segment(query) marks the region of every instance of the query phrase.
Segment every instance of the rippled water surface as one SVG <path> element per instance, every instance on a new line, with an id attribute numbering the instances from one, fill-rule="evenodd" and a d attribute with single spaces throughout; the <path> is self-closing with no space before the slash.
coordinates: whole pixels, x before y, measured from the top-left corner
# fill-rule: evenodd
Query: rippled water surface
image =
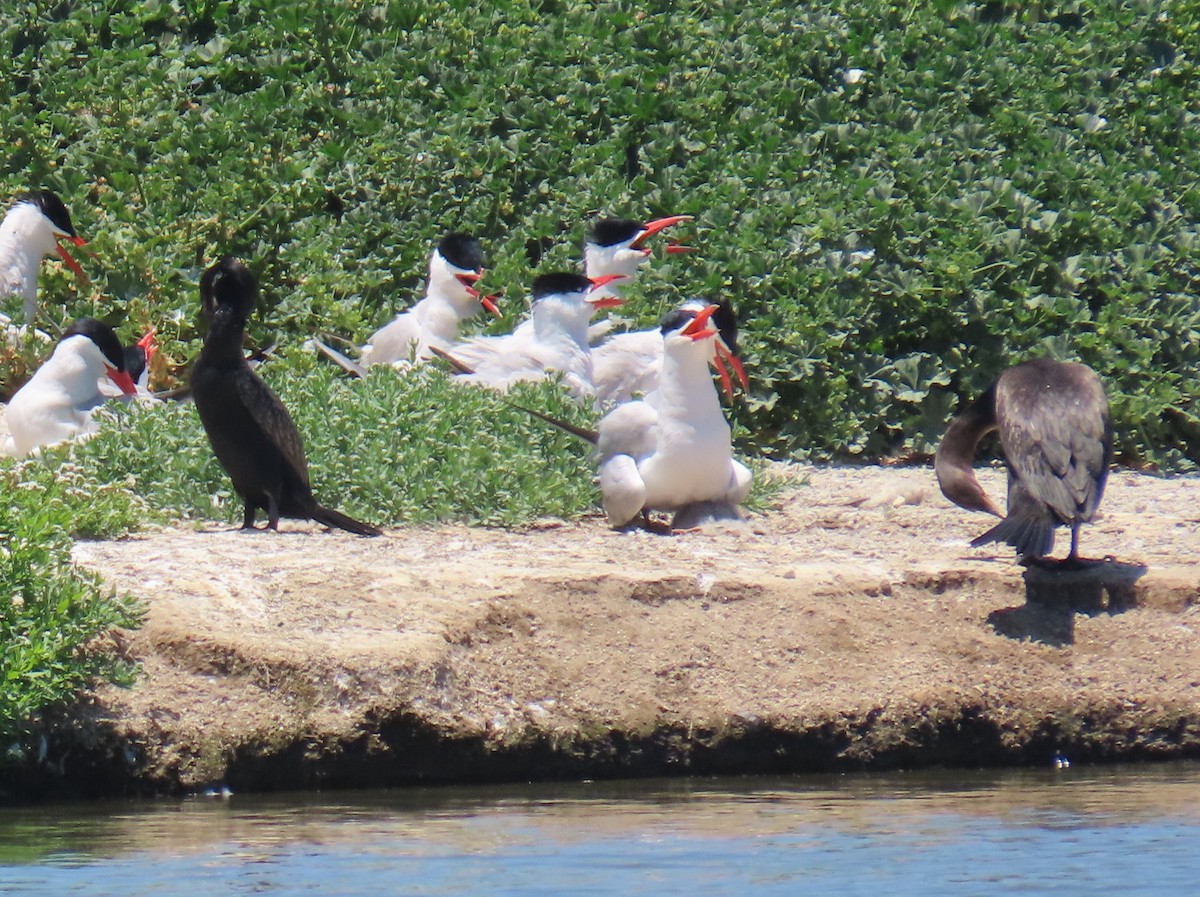
<path id="1" fill-rule="evenodd" d="M 1200 765 L 1107 769 L 704 780 L 308 794 L 0 809 L 0 893 L 27 895 L 245 895 L 256 894 L 389 895 L 779 894 L 862 895 L 1187 895 L 1200 894 Z"/>

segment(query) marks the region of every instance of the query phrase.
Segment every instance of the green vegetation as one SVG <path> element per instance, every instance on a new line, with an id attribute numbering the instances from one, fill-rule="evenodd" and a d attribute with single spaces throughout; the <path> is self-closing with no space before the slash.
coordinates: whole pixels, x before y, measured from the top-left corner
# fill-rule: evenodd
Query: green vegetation
<path id="1" fill-rule="evenodd" d="M 250 327 L 253 342 L 288 347 L 264 372 L 290 405 L 307 439 L 316 488 L 323 501 L 378 522 L 449 518 L 509 524 L 543 514 L 576 514 L 595 502 L 582 447 L 483 394 L 454 390 L 439 373 L 348 383 L 298 350 L 309 333 L 326 332 L 358 341 L 418 296 L 431 243 L 449 228 L 475 232 L 486 242 L 489 290 L 505 289 L 508 328 L 534 272 L 576 266 L 586 221 L 598 214 L 694 214 L 691 256 L 658 256 L 629 291 L 631 316 L 645 324 L 685 296 L 731 296 L 742 314 L 752 397 L 735 408 L 739 445 L 750 456 L 869 460 L 929 454 L 960 397 L 976 396 L 1004 366 L 1041 352 L 1087 361 L 1108 383 L 1121 462 L 1183 472 L 1200 467 L 1200 105 L 1200 5 L 1159 3 L 917 4 L 878 0 L 688 4 L 602 2 L 468 3 L 389 4 L 206 0 L 48 4 L 22 0 L 0 12 L 0 129 L 10 144 L 0 167 L 0 196 L 43 185 L 59 191 L 94 251 L 88 286 L 51 263 L 42 274 L 46 326 L 87 313 L 120 321 L 126 339 L 156 325 L 166 362 L 157 379 L 168 386 L 199 350 L 198 273 L 221 253 L 238 253 L 261 278 L 264 299 Z M 55 506 L 45 574 L 83 583 L 66 565 L 66 532 L 111 532 L 146 514 L 238 519 L 227 481 L 209 455 L 191 408 L 141 409 L 75 452 L 87 490 L 105 490 L 106 500 Z M 18 378 L 33 349 L 0 353 L 0 384 Z M 521 394 L 549 411 L 570 411 L 554 388 Z M 4 475 L 7 491 L 55 457 Z M 17 516 L 3 518 L 2 537 L 17 543 Z"/>
<path id="2" fill-rule="evenodd" d="M 299 349 L 264 365 L 261 372 L 288 405 L 305 440 L 315 492 L 321 502 L 373 523 L 428 523 L 449 520 L 498 525 L 517 524 L 543 515 L 578 516 L 597 504 L 597 495 L 590 479 L 589 445 L 508 405 L 495 392 L 464 387 L 433 367 L 401 375 L 390 368 L 374 369 L 365 381 L 350 380 L 332 365 L 319 363 L 312 354 Z M 100 483 L 129 476 L 150 513 L 160 518 L 215 519 L 241 523 L 243 506 L 211 451 L 193 405 L 173 404 L 117 410 L 118 422 L 74 449 L 76 463 Z M 521 385 L 509 398 L 587 426 L 583 412 L 556 383 Z"/>
<path id="3" fill-rule="evenodd" d="M 260 370 L 291 410 L 305 441 L 315 493 L 322 502 L 364 520 L 386 525 L 454 521 L 488 525 L 517 525 L 543 516 L 576 517 L 598 507 L 600 495 L 592 481 L 591 445 L 531 416 L 513 405 L 539 409 L 580 426 L 594 426 L 595 414 L 579 406 L 557 383 L 518 384 L 505 399 L 492 391 L 460 384 L 434 365 L 399 374 L 389 367 L 373 368 L 365 381 L 347 379 L 338 369 L 299 349 L 266 363 Z M 115 424 L 103 427 L 96 437 L 71 449 L 75 468 L 85 470 L 94 486 L 121 480 L 139 497 L 134 511 L 158 520 L 191 519 L 242 522 L 242 504 L 211 451 L 193 405 L 165 403 L 156 406 L 114 409 Z M 779 492 L 779 484 L 759 475 L 752 496 L 752 507 L 762 508 Z"/>
<path id="4" fill-rule="evenodd" d="M 0 178 L 8 194 L 38 183 L 60 190 L 96 252 L 93 287 L 76 293 L 61 316 L 123 308 L 138 324 L 157 323 L 176 363 L 197 350 L 196 273 L 219 253 L 239 253 L 261 277 L 266 295 L 255 338 L 291 343 L 318 329 L 361 339 L 416 296 L 431 241 L 448 228 L 470 229 L 486 239 L 490 287 L 506 288 L 513 316 L 534 270 L 576 264 L 584 222 L 596 213 L 695 213 L 697 255 L 658 260 L 631 294 L 643 322 L 684 295 L 731 295 L 747 319 L 746 348 L 755 381 L 754 399 L 740 411 L 745 449 L 781 457 L 866 458 L 929 452 L 960 395 L 976 395 L 1003 366 L 1040 351 L 1083 359 L 1109 383 L 1122 461 L 1194 470 L 1200 433 L 1197 403 L 1200 119 L 1196 104 L 1200 9 L 1193 4 L 902 4 L 889 2 L 672 4 L 536 3 L 325 4 L 314 2 L 157 2 L 18 4 L 0 24 L 0 121 L 12 141 Z M 46 278 L 47 295 L 62 299 L 78 288 L 58 272 Z M 541 241 L 549 248 L 535 267 L 526 252 Z"/>
<path id="5" fill-rule="evenodd" d="M 132 678 L 133 667 L 118 657 L 112 644 L 102 637 L 114 627 L 134 626 L 141 619 L 135 602 L 105 589 L 97 576 L 74 569 L 69 560 L 71 538 L 78 530 L 100 536 L 123 530 L 132 521 L 124 514 L 133 501 L 125 485 L 92 487 L 73 464 L 55 468 L 39 460 L 15 468 L 0 469 L 0 487 L 6 499 L 0 503 L 0 695 L 0 766 L 20 741 L 23 725 L 42 708 L 69 697 L 94 675 L 125 683 Z"/>

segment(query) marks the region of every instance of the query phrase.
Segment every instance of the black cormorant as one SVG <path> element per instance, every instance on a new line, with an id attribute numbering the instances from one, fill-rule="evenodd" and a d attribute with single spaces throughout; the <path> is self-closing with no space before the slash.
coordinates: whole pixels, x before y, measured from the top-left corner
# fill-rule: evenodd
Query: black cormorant
<path id="1" fill-rule="evenodd" d="M 242 352 L 244 328 L 258 296 L 257 284 L 251 272 L 236 258 L 225 257 L 205 271 L 200 284 L 202 305 L 210 320 L 210 328 L 190 379 L 195 404 L 214 451 L 245 504 L 243 528 L 253 529 L 256 509 L 266 510 L 269 529 L 276 529 L 280 517 L 307 519 L 361 535 L 378 536 L 381 530 L 320 505 L 312 495 L 302 438 L 283 403 L 250 367 Z"/>

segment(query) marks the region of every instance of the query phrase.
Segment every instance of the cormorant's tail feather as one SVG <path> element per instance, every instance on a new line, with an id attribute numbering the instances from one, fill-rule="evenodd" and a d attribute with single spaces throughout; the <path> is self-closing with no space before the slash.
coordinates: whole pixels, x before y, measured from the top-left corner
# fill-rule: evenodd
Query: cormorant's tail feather
<path id="1" fill-rule="evenodd" d="M 341 529 L 362 536 L 382 536 L 382 531 L 376 527 L 356 520 L 336 510 L 317 505 L 311 516 L 313 520 L 324 525 Z"/>
<path id="2" fill-rule="evenodd" d="M 982 534 L 971 541 L 971 546 L 975 547 L 992 542 L 1005 542 L 1013 547 L 1018 554 L 1027 557 L 1043 557 L 1052 553 L 1054 541 L 1054 521 L 1048 517 L 1010 515 Z"/>

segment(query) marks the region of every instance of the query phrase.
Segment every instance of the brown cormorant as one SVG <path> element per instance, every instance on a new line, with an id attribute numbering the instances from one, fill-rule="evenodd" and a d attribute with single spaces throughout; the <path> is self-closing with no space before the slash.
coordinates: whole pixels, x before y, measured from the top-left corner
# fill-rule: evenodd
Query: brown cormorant
<path id="1" fill-rule="evenodd" d="M 258 295 L 256 279 L 240 261 L 227 256 L 205 271 L 200 284 L 201 300 L 211 326 L 190 377 L 193 399 L 215 454 L 231 478 L 235 489 L 245 504 L 243 528 L 253 530 L 256 509 L 266 510 L 269 529 L 276 529 L 280 517 L 307 519 L 362 535 L 378 536 L 381 530 L 318 504 L 312 493 L 301 436 L 283 403 L 250 367 L 242 352 L 244 328 Z"/>
<path id="2" fill-rule="evenodd" d="M 1072 537 L 1068 560 L 1077 560 L 1079 524 L 1091 521 L 1101 499 L 1112 454 L 1112 437 L 1106 393 L 1098 375 L 1084 364 L 1038 359 L 1016 365 L 1002 373 L 986 392 L 967 407 L 949 426 L 935 456 L 935 470 L 943 495 L 963 508 L 991 513 L 1005 519 L 972 541 L 972 547 L 998 540 L 1011 544 L 1024 558 L 1041 558 L 1052 552 L 1055 526 L 1070 526 Z M 998 431 L 1008 470 L 1008 514 L 1003 516 L 977 481 L 971 465 L 978 443 L 993 430 Z"/>

